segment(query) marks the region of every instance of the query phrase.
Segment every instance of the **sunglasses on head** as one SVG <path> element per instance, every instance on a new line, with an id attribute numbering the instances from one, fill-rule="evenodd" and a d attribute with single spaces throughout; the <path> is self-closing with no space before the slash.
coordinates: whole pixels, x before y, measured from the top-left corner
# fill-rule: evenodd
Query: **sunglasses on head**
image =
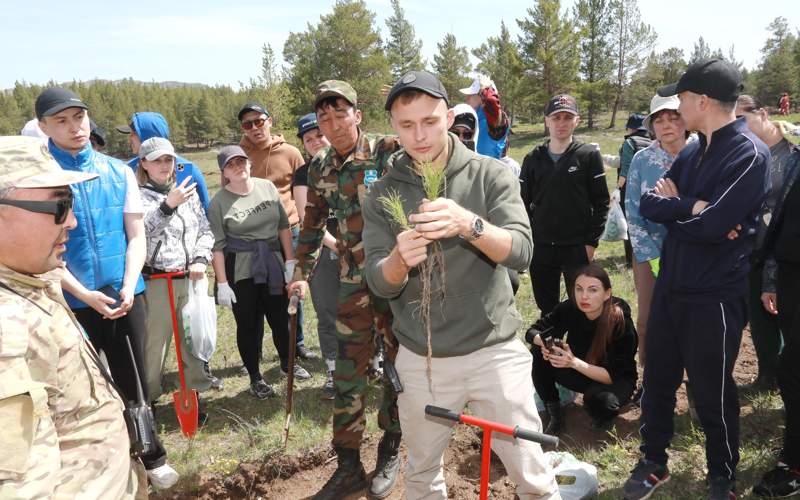
<path id="1" fill-rule="evenodd" d="M 260 128 L 265 124 L 266 120 L 265 118 L 258 118 L 253 120 L 243 121 L 241 124 L 242 129 L 249 130 L 253 128 L 253 127 Z"/>
<path id="2" fill-rule="evenodd" d="M 71 192 L 58 200 L 50 201 L 36 201 L 26 200 L 0 199 L 0 205 L 8 205 L 32 212 L 50 214 L 54 215 L 54 221 L 56 225 L 60 225 L 64 223 L 69 213 L 73 206 L 73 196 Z"/>

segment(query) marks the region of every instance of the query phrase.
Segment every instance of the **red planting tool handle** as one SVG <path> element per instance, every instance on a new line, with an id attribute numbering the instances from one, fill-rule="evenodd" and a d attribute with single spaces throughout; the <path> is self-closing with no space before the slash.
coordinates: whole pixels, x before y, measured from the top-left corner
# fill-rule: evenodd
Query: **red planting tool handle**
<path id="1" fill-rule="evenodd" d="M 458 414 L 447 409 L 426 404 L 425 413 L 432 416 L 481 427 L 485 430 L 497 431 L 521 439 L 532 441 L 540 444 L 558 446 L 559 439 L 555 436 L 521 428 L 517 426 L 512 427 L 465 414 Z"/>
<path id="2" fill-rule="evenodd" d="M 182 403 L 184 407 L 189 407 L 189 392 L 186 387 L 180 338 L 174 296 L 172 279 L 177 278 L 183 278 L 188 276 L 188 271 L 179 271 L 157 274 L 146 275 L 144 279 L 166 279 L 169 299 L 170 303 L 170 308 L 173 330 L 174 342 L 177 356 L 180 382 Z"/>

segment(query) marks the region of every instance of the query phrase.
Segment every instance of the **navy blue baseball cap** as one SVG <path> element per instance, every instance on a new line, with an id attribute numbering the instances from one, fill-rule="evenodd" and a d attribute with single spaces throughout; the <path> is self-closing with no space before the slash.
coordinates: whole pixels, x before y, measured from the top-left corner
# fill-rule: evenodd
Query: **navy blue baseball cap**
<path id="1" fill-rule="evenodd" d="M 629 129 L 642 130 L 647 130 L 647 128 L 643 126 L 643 122 L 645 118 L 643 115 L 637 114 L 631 114 L 628 118 L 626 123 L 625 128 Z"/>
<path id="2" fill-rule="evenodd" d="M 299 119 L 297 123 L 298 128 L 297 137 L 302 139 L 302 136 L 307 132 L 311 130 L 319 128 L 316 115 L 315 113 L 308 113 Z"/>

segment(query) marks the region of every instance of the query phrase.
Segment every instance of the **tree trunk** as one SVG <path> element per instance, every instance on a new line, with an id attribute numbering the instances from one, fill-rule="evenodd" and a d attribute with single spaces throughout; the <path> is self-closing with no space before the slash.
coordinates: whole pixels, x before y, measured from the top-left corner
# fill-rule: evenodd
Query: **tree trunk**
<path id="1" fill-rule="evenodd" d="M 619 89 L 616 94 L 615 97 L 610 123 L 608 127 L 610 129 L 614 128 L 615 126 L 616 117 L 621 98 L 621 89 Z"/>

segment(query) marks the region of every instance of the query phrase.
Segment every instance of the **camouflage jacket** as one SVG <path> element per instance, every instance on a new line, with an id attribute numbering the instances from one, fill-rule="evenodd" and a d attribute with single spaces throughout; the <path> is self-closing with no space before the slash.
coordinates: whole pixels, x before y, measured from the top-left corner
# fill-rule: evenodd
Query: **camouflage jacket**
<path id="1" fill-rule="evenodd" d="M 331 146 L 319 152 L 310 163 L 308 171 L 308 195 L 304 221 L 296 252 L 297 264 L 294 280 L 307 279 L 315 263 L 314 254 L 320 248 L 329 211 L 334 213 L 339 227 L 337 242 L 341 270 L 340 277 L 343 283 L 361 284 L 365 257 L 362 240 L 363 220 L 361 210 L 369 185 L 384 174 L 389 157 L 401 148 L 397 137 L 360 132 L 355 148 L 346 159 L 342 159 Z"/>
<path id="2" fill-rule="evenodd" d="M 0 429 L 0 498 L 87 498 L 122 499 L 137 498 L 139 480 L 129 453 L 129 438 L 122 414 L 123 402 L 103 376 L 94 360 L 96 356 L 64 300 L 59 281 L 20 274 L 0 265 Z M 139 493 L 146 498 L 146 490 Z"/>

